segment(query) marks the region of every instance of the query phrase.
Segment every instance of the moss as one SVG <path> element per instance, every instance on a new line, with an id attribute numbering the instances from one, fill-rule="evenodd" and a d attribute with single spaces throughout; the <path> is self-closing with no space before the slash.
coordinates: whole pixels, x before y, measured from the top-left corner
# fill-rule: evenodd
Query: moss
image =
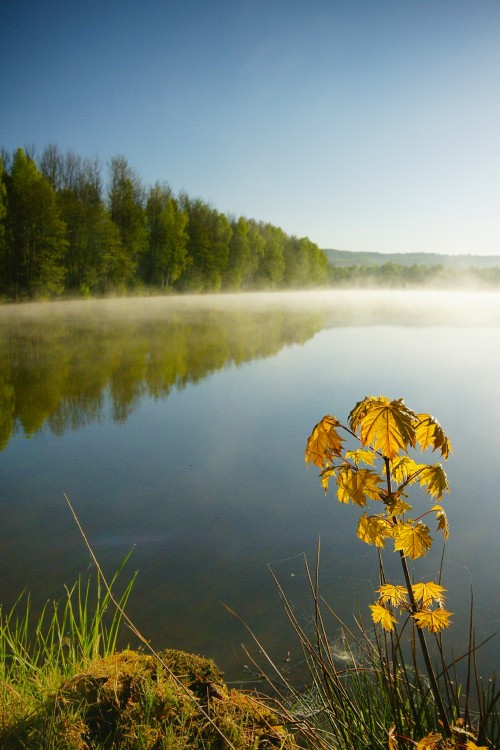
<path id="1" fill-rule="evenodd" d="M 163 665 L 151 656 L 128 650 L 90 662 L 86 668 L 61 684 L 58 690 L 47 698 L 42 708 L 34 715 L 18 719 L 0 733 L 0 745 L 6 750 L 51 748 L 81 750 L 140 750 L 222 749 L 230 747 L 220 732 L 238 749 L 264 750 L 274 748 L 291 749 L 296 747 L 292 738 L 280 724 L 276 713 L 258 697 L 227 688 L 221 672 L 211 660 L 171 649 L 160 653 Z"/>

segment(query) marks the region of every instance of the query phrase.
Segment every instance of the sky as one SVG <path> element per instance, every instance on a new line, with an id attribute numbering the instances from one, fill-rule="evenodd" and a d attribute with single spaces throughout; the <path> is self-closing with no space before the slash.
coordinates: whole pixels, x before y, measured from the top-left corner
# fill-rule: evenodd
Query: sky
<path id="1" fill-rule="evenodd" d="M 40 153 L 48 143 L 88 158 L 99 156 L 104 165 L 114 155 L 123 154 L 147 186 L 159 180 L 232 216 L 244 216 L 280 226 L 288 235 L 307 236 L 321 247 L 356 251 L 500 254 L 500 0 L 38 0 L 0 0 L 0 145 L 8 150 L 35 145 Z"/>

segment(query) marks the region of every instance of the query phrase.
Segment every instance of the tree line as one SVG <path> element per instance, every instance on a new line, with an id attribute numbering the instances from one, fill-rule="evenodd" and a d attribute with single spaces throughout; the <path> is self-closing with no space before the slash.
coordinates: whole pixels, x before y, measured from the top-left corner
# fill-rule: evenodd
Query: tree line
<path id="1" fill-rule="evenodd" d="M 307 238 L 290 237 L 279 227 L 242 216 L 238 218 L 225 215 L 200 198 L 192 198 L 185 193 L 175 195 L 168 184 L 158 182 L 147 188 L 124 156 L 115 156 L 110 160 L 105 181 L 103 166 L 99 159 L 85 159 L 70 151 L 64 153 L 55 145 L 48 145 L 37 159 L 33 149 L 17 149 L 13 154 L 3 150 L 0 157 L 0 295 L 14 299 L 63 295 L 89 295 L 148 288 L 164 291 L 209 291 L 312 286 L 325 282 L 328 276 L 328 261 L 323 251 Z"/>
<path id="2" fill-rule="evenodd" d="M 456 267 L 439 264 L 430 265 L 419 263 L 405 265 L 390 262 L 379 265 L 330 265 L 328 277 L 330 286 L 338 288 L 384 288 L 389 289 L 422 288 L 450 289 L 463 288 L 476 288 L 481 290 L 496 289 L 500 288 L 500 267 Z"/>

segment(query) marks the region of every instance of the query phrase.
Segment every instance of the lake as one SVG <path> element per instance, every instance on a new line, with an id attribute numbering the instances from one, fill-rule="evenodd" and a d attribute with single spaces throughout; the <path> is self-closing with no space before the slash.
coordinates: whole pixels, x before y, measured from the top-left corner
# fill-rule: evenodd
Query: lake
<path id="1" fill-rule="evenodd" d="M 280 579 L 297 613 L 307 625 L 312 613 L 304 572 L 303 554 L 313 563 L 321 536 L 321 587 L 332 608 L 349 622 L 359 606 L 366 616 L 378 584 L 376 550 L 355 538 L 359 509 L 338 504 L 332 489 L 325 498 L 314 467 L 306 468 L 303 453 L 308 434 L 325 413 L 345 420 L 353 405 L 367 394 L 403 398 L 414 411 L 433 413 L 451 438 L 453 454 L 445 465 L 452 492 L 443 499 L 451 527 L 443 573 L 448 608 L 455 613 L 449 637 L 458 649 L 465 643 L 471 586 L 473 590 L 478 641 L 499 629 L 499 593 L 500 297 L 495 294 L 420 292 L 318 292 L 43 303 L 0 307 L 0 475 L 1 479 L 0 602 L 9 607 L 23 590 L 31 592 L 33 607 L 64 594 L 64 586 L 91 572 L 90 557 L 63 497 L 67 493 L 101 565 L 110 576 L 132 548 L 123 579 L 139 571 L 127 612 L 156 648 L 181 648 L 214 657 L 231 681 L 250 680 L 242 644 L 251 648 L 251 640 L 242 624 L 223 605 L 228 604 L 257 634 L 278 661 L 289 654 L 297 664 L 301 658 L 281 606 L 269 564 Z M 443 543 L 437 540 L 428 556 L 412 565 L 420 581 L 438 574 Z M 481 652 L 479 664 L 488 673 L 494 665 L 498 641 L 492 641 Z M 389 570 L 398 571 L 386 553 Z"/>

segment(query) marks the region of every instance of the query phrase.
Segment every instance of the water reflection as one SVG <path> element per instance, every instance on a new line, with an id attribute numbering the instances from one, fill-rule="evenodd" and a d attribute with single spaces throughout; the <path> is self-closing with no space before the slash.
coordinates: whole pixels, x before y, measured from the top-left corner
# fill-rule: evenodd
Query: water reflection
<path id="1" fill-rule="evenodd" d="M 3 310 L 0 319 L 0 447 L 4 448 L 15 431 L 20 430 L 27 436 L 32 436 L 46 425 L 52 433 L 59 435 L 69 428 L 75 429 L 103 418 L 105 394 L 109 396 L 112 420 L 125 420 L 137 407 L 144 396 L 155 399 L 166 398 L 173 388 L 181 390 L 189 383 L 196 383 L 217 370 L 276 354 L 282 347 L 294 343 L 304 343 L 324 325 L 324 313 L 320 311 L 263 306 L 255 309 L 217 307 L 185 302 L 122 300 L 117 302 L 58 305 L 51 307 L 35 305 L 23 308 Z"/>
<path id="2" fill-rule="evenodd" d="M 68 428 L 75 429 L 104 418 L 105 397 L 109 396 L 112 420 L 126 420 L 144 397 L 160 399 L 225 367 L 275 355 L 282 347 L 295 343 L 303 343 L 324 327 L 397 324 L 408 326 L 441 324 L 498 326 L 500 322 L 498 299 L 495 295 L 473 295 L 437 293 L 378 293 L 319 292 L 315 293 L 207 297 L 203 298 L 110 300 L 97 302 L 35 304 L 0 308 L 0 451 L 7 445 L 13 433 L 19 430 L 29 437 L 47 426 L 53 434 L 61 435 Z"/>

